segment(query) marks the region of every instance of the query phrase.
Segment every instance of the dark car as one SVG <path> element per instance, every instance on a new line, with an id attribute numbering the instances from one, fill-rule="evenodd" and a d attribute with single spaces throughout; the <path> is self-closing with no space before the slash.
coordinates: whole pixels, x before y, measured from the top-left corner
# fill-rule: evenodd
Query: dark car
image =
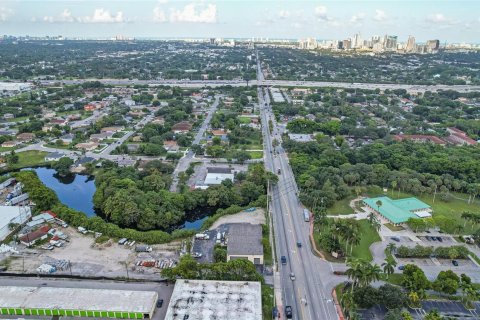
<path id="1" fill-rule="evenodd" d="M 455 266 L 458 266 L 459 265 L 457 261 L 456 260 L 452 260 L 452 264 Z"/>
<path id="2" fill-rule="evenodd" d="M 277 307 L 273 307 L 272 312 L 272 318 L 275 319 L 278 317 L 278 312 Z"/>
<path id="3" fill-rule="evenodd" d="M 281 262 L 284 266 L 285 264 L 286 266 L 287 260 L 285 256 L 281 256 Z"/>
<path id="4" fill-rule="evenodd" d="M 400 242 L 400 238 L 396 237 L 391 237 L 392 240 L 398 242 Z"/>
<path id="5" fill-rule="evenodd" d="M 156 306 L 158 307 L 156 308 L 161 308 L 163 305 L 164 300 L 163 299 L 159 299 L 161 300 L 158 300 Z"/>
<path id="6" fill-rule="evenodd" d="M 285 314 L 287 319 L 291 319 L 293 318 L 293 314 L 292 307 L 290 306 L 286 306 L 285 309 Z"/>
<path id="7" fill-rule="evenodd" d="M 300 247 L 298 248 L 302 247 L 302 243 L 301 242 L 297 242 L 297 247 Z"/>
<path id="8" fill-rule="evenodd" d="M 439 242 L 443 242 L 443 241 L 442 237 L 437 237 L 437 239 Z"/>
<path id="9" fill-rule="evenodd" d="M 397 268 L 400 270 L 404 270 L 405 266 L 403 265 L 401 265 Z"/>

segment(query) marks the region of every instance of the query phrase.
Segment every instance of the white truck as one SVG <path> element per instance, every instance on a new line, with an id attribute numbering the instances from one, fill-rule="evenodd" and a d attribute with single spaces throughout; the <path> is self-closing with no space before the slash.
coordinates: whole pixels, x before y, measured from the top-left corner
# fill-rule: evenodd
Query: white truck
<path id="1" fill-rule="evenodd" d="M 195 235 L 195 239 L 200 240 L 209 240 L 210 238 L 208 234 L 202 233 L 197 234 Z"/>

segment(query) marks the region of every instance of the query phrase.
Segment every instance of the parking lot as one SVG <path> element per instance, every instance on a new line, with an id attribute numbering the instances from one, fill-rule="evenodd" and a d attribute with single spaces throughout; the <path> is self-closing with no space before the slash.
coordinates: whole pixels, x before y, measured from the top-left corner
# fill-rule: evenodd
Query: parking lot
<path id="1" fill-rule="evenodd" d="M 405 236 L 386 236 L 385 239 L 385 241 L 389 241 L 395 243 L 405 243 L 412 242 L 412 241 L 409 237 Z"/>
<path id="2" fill-rule="evenodd" d="M 218 232 L 222 232 L 227 230 L 221 229 L 214 230 L 208 230 L 203 233 L 209 235 L 209 239 L 194 239 L 193 248 L 193 253 L 200 253 L 202 256 L 197 259 L 200 263 L 210 263 L 214 262 L 214 258 L 213 254 Z"/>
<path id="3" fill-rule="evenodd" d="M 451 244 L 457 242 L 450 236 L 446 236 L 444 235 L 440 236 L 436 235 L 432 236 L 426 235 L 428 236 L 418 236 L 419 239 L 430 244 L 440 244 L 444 243 L 447 244 Z"/>

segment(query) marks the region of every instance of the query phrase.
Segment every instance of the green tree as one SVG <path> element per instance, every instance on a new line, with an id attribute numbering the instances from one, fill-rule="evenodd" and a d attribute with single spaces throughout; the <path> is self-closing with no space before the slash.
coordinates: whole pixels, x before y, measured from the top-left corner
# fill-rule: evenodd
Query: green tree
<path id="1" fill-rule="evenodd" d="M 56 162 L 52 165 L 52 169 L 53 167 L 57 172 L 59 175 L 64 176 L 70 174 L 70 168 L 73 164 L 74 163 L 72 159 L 68 157 L 62 157 Z"/>
<path id="2" fill-rule="evenodd" d="M 390 275 L 394 273 L 397 263 L 394 258 L 390 255 L 391 256 L 387 256 L 384 263 L 382 263 L 383 268 L 383 272 L 386 274 L 386 278 L 388 279 Z"/>
<path id="3" fill-rule="evenodd" d="M 421 298 L 422 296 L 423 298 L 425 290 L 430 289 L 430 283 L 424 273 L 422 269 L 415 265 L 409 264 L 404 266 L 403 274 L 404 276 L 402 282 L 402 286 L 406 288 L 410 292 L 417 292 Z"/>

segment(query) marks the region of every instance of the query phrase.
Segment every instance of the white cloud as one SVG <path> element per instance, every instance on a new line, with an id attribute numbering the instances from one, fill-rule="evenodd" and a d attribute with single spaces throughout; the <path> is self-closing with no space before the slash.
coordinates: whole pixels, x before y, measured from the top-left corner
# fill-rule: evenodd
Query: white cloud
<path id="1" fill-rule="evenodd" d="M 315 16 L 320 20 L 328 20 L 327 11 L 327 7 L 325 6 L 316 6 L 314 12 L 315 12 Z"/>
<path id="2" fill-rule="evenodd" d="M 291 14 L 290 11 L 286 10 L 280 10 L 278 14 L 279 18 L 284 19 L 285 19 L 289 18 Z"/>
<path id="3" fill-rule="evenodd" d="M 111 14 L 109 10 L 106 10 L 102 8 L 97 8 L 94 12 L 92 16 L 86 16 L 82 18 L 79 18 L 80 21 L 84 23 L 121 23 L 126 22 L 122 11 L 119 11 L 115 14 Z"/>
<path id="4" fill-rule="evenodd" d="M 57 17 L 47 16 L 43 17 L 43 21 L 52 23 L 55 22 L 73 22 L 78 20 L 74 17 L 72 15 L 69 9 L 64 9 L 64 11 Z"/>
<path id="5" fill-rule="evenodd" d="M 154 8 L 153 12 L 154 16 L 153 20 L 156 22 L 166 22 L 167 20 L 167 18 L 164 10 L 159 6 L 158 6 Z"/>
<path id="6" fill-rule="evenodd" d="M 0 21 L 4 22 L 8 20 L 11 15 L 13 14 L 13 10 L 9 8 L 5 7 L 0 7 Z"/>
<path id="7" fill-rule="evenodd" d="M 445 26 L 458 24 L 460 21 L 450 18 L 441 13 L 434 13 L 436 14 L 429 15 L 426 19 L 427 22 L 432 23 L 437 25 L 441 25 Z"/>
<path id="8" fill-rule="evenodd" d="M 350 20 L 351 23 L 361 23 L 365 18 L 365 14 L 360 12 L 360 13 L 353 15 Z"/>
<path id="9" fill-rule="evenodd" d="M 373 19 L 377 21 L 383 21 L 387 19 L 387 15 L 386 15 L 385 11 L 378 9 L 376 9 L 375 12 L 375 14 Z"/>
<path id="10" fill-rule="evenodd" d="M 184 6 L 181 10 L 171 8 L 170 21 L 173 22 L 183 22 L 206 23 L 216 23 L 217 19 L 217 9 L 216 5 L 212 4 L 206 4 L 208 5 L 193 3 L 191 3 Z"/>

